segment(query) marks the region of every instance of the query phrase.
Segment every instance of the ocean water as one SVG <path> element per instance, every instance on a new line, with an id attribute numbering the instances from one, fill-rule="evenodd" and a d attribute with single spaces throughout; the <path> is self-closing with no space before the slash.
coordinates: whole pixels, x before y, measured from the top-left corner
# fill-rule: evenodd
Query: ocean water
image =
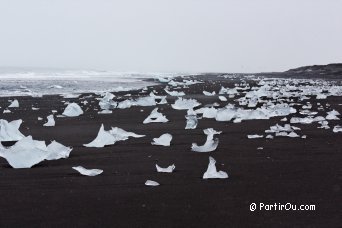
<path id="1" fill-rule="evenodd" d="M 0 69 L 0 96 L 40 96 L 50 94 L 75 94 L 89 92 L 94 92 L 117 91 L 137 89 L 156 84 L 159 77 L 167 78 L 172 77 L 179 76 L 182 74 L 162 73 L 148 73 L 122 72 L 86 70 L 66 70 L 18 69 L 10 69 Z M 146 81 L 146 79 L 156 79 L 153 81 Z"/>

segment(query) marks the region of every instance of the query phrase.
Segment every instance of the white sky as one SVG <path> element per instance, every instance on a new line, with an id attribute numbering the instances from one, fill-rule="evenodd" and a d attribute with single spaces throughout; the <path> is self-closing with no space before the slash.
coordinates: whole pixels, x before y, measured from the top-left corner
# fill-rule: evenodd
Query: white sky
<path id="1" fill-rule="evenodd" d="M 304 65 L 323 64 L 342 61 L 342 1 L 337 0 L 171 0 L 18 0 L 0 0 L 0 66 L 41 67 L 109 70 L 120 71 L 163 72 L 246 72 L 279 71 Z"/>

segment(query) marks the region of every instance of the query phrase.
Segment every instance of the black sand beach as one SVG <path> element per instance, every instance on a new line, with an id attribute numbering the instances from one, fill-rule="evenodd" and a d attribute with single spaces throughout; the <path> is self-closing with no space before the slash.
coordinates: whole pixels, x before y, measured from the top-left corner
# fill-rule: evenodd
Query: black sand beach
<path id="1" fill-rule="evenodd" d="M 184 130 L 186 111 L 175 110 L 170 106 L 176 98 L 167 96 L 168 104 L 156 106 L 170 121 L 166 123 L 142 124 L 143 121 L 155 107 L 134 107 L 127 109 L 115 109 L 112 114 L 97 114 L 98 102 L 97 95 L 87 99 L 88 94 L 84 94 L 80 98 L 68 99 L 55 95 L 38 98 L 26 97 L 18 97 L 20 108 L 12 109 L 12 113 L 2 114 L 10 98 L 0 98 L 0 118 L 8 120 L 24 119 L 20 131 L 25 135 L 32 135 L 34 139 L 47 141 L 56 140 L 64 145 L 74 147 L 69 158 L 55 161 L 45 161 L 29 169 L 12 169 L 4 159 L 0 157 L 0 227 L 253 227 L 337 227 L 341 226 L 342 184 L 342 134 L 318 128 L 316 123 L 307 125 L 295 124 L 307 138 L 276 137 L 272 139 L 247 139 L 247 134 L 263 134 L 267 128 L 280 122 L 281 117 L 276 117 L 269 120 L 248 120 L 241 123 L 218 122 L 213 119 L 200 119 L 196 130 Z M 95 138 L 102 122 L 107 130 L 113 126 L 140 134 L 145 134 L 146 137 L 119 142 L 103 148 L 87 148 L 82 146 Z M 234 101 L 220 102 L 216 96 L 211 97 L 202 95 L 203 90 L 219 92 L 221 85 L 232 88 L 234 82 L 223 78 L 205 77 L 205 83 L 193 85 L 183 91 L 187 94 L 185 98 L 194 98 L 203 104 L 219 103 L 221 107 Z M 60 115 L 66 106 L 61 101 L 76 101 L 86 113 L 78 117 L 56 118 L 56 127 L 42 127 L 47 115 L 51 114 L 51 110 L 57 110 Z M 202 145 L 207 137 L 202 133 L 204 128 L 212 128 L 222 131 L 222 135 L 217 135 L 220 141 L 216 151 L 209 153 L 197 153 L 191 151 L 191 143 L 196 142 Z M 250 211 L 250 203 L 279 204 L 304 204 L 315 205 L 316 211 Z M 217 160 L 217 169 L 228 172 L 229 179 L 201 179 L 207 168 L 209 155 Z M 82 176 L 70 167 L 79 165 L 89 168 L 104 169 L 103 174 L 95 177 Z M 170 147 L 152 146 L 150 141 L 164 133 L 170 133 L 173 137 Z M 323 105 L 329 102 L 330 108 L 342 112 L 342 97 L 330 97 L 319 101 Z M 156 162 L 162 166 L 177 165 L 173 174 L 157 173 L 155 169 Z M 154 89 L 160 95 L 164 95 L 163 86 L 159 85 L 147 88 L 146 96 Z M 144 186 L 145 180 L 154 180 L 162 184 L 157 187 Z M 135 97 L 140 96 L 139 91 L 113 93 L 118 97 L 128 93 Z M 331 120 L 332 125 L 341 124 L 340 120 Z M 36 111 L 31 110 L 32 105 L 41 109 Z M 84 100 L 89 101 L 87 105 L 80 104 Z M 42 117 L 44 121 L 38 121 L 37 117 Z M 309 99 L 315 105 L 314 98 Z"/>

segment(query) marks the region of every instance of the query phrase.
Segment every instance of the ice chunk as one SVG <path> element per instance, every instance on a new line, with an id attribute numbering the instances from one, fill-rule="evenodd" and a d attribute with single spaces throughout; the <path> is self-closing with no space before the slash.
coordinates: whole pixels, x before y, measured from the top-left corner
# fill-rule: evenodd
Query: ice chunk
<path id="1" fill-rule="evenodd" d="M 112 127 L 112 129 L 108 132 L 115 137 L 117 141 L 121 140 L 125 140 L 129 138 L 127 137 L 131 137 L 138 138 L 145 137 L 145 135 L 142 135 L 136 134 L 132 132 L 128 132 L 120 128 L 116 127 Z"/>
<path id="2" fill-rule="evenodd" d="M 102 147 L 115 144 L 116 143 L 114 142 L 127 140 L 130 137 L 134 137 L 136 138 L 143 137 L 146 135 L 139 135 L 132 132 L 128 132 L 120 128 L 114 127 L 113 126 L 111 130 L 105 132 L 104 128 L 103 124 L 102 124 L 98 133 L 97 137 L 91 142 L 87 144 L 84 144 L 85 147 Z"/>
<path id="3" fill-rule="evenodd" d="M 226 172 L 222 171 L 217 171 L 216 166 L 216 161 L 213 157 L 209 157 L 209 164 L 207 170 L 204 174 L 203 177 L 203 179 L 211 179 L 213 178 L 224 179 L 228 178 L 228 174 Z"/>
<path id="4" fill-rule="evenodd" d="M 216 150 L 217 147 L 219 142 L 219 139 L 217 138 L 214 139 L 214 135 L 217 134 L 221 134 L 221 131 L 216 131 L 212 128 L 208 128 L 208 129 L 203 130 L 207 137 L 205 144 L 201 146 L 198 146 L 197 143 L 192 143 L 192 151 L 199 152 L 210 152 Z"/>
<path id="5" fill-rule="evenodd" d="M 44 126 L 55 126 L 55 122 L 53 114 L 52 114 L 48 116 L 47 117 L 48 122 L 43 125 Z"/>
<path id="6" fill-rule="evenodd" d="M 172 173 L 175 168 L 175 165 L 173 164 L 171 165 L 166 168 L 162 168 L 156 164 L 156 166 L 157 172 L 170 173 Z"/>
<path id="7" fill-rule="evenodd" d="M 153 138 L 154 142 L 151 142 L 152 145 L 170 146 L 170 143 L 172 139 L 172 135 L 167 133 L 162 135 L 158 138 Z"/>
<path id="8" fill-rule="evenodd" d="M 164 89 L 166 93 L 170 95 L 171 96 L 184 96 L 185 94 L 185 93 L 181 91 L 182 92 L 174 91 L 169 91 L 166 89 Z"/>
<path id="9" fill-rule="evenodd" d="M 91 142 L 87 144 L 82 144 L 86 147 L 97 147 L 97 148 L 106 146 L 107 145 L 112 145 L 117 141 L 115 137 L 107 131 L 104 130 L 104 128 L 103 124 L 102 124 L 98 133 L 97 137 Z"/>
<path id="10" fill-rule="evenodd" d="M 216 92 L 215 91 L 211 92 L 211 93 L 207 91 L 203 91 L 203 94 L 206 96 L 212 96 L 216 95 Z"/>
<path id="11" fill-rule="evenodd" d="M 112 114 L 112 110 L 110 110 L 104 109 L 106 110 L 99 111 L 98 114 Z"/>
<path id="12" fill-rule="evenodd" d="M 179 97 L 172 106 L 173 109 L 182 110 L 187 110 L 191 108 L 197 107 L 197 106 L 201 105 L 197 100 L 193 99 L 184 99 L 180 97 Z"/>
<path id="13" fill-rule="evenodd" d="M 10 165 L 14 168 L 30 168 L 35 165 L 45 160 L 54 160 L 62 158 L 67 158 L 69 155 L 72 149 L 64 146 L 54 141 L 50 145 L 46 147 L 46 145 L 44 141 L 33 140 L 31 135 L 21 139 L 16 144 L 11 147 L 7 149 L 0 149 L 0 156 L 6 159 Z"/>
<path id="14" fill-rule="evenodd" d="M 158 108 L 155 108 L 151 113 L 143 122 L 144 124 L 156 122 L 160 122 L 163 123 L 168 122 L 168 120 L 163 114 L 158 112 Z"/>
<path id="15" fill-rule="evenodd" d="M 116 108 L 117 104 L 118 103 L 112 100 L 112 99 L 116 96 L 111 93 L 107 92 L 103 98 L 99 101 L 99 105 L 101 109 L 106 110 L 108 110 Z"/>
<path id="16" fill-rule="evenodd" d="M 72 167 L 72 168 L 80 173 L 80 174 L 88 176 L 96 176 L 104 172 L 102 171 L 104 170 L 98 169 L 87 169 L 81 166 L 75 166 L 77 167 Z"/>
<path id="17" fill-rule="evenodd" d="M 186 125 L 185 129 L 195 129 L 197 127 L 198 121 L 197 116 L 195 115 L 186 115 L 185 117 L 187 121 L 186 120 Z"/>
<path id="18" fill-rule="evenodd" d="M 160 184 L 158 182 L 150 180 L 147 180 L 145 183 L 146 186 L 159 186 Z"/>
<path id="19" fill-rule="evenodd" d="M 63 113 L 64 116 L 73 117 L 79 116 L 79 115 L 83 114 L 83 111 L 79 105 L 75 103 L 70 103 L 65 109 Z"/>
<path id="20" fill-rule="evenodd" d="M 263 135 L 254 134 L 252 135 L 247 135 L 247 138 L 250 139 L 259 138 L 263 138 Z"/>
<path id="21" fill-rule="evenodd" d="M 342 132 L 342 126 L 336 125 L 335 127 L 334 125 L 333 131 L 334 133 L 341 132 Z"/>
<path id="22" fill-rule="evenodd" d="M 220 96 L 218 97 L 220 101 L 227 101 L 227 98 L 223 96 Z"/>
<path id="23" fill-rule="evenodd" d="M 19 107 L 19 103 L 17 99 L 13 100 L 12 103 L 7 107 L 12 108 L 18 108 Z"/>
<path id="24" fill-rule="evenodd" d="M 63 158 L 68 158 L 72 149 L 73 148 L 67 147 L 55 141 L 52 141 L 47 147 L 48 155 L 46 158 L 46 160 L 55 160 Z"/>
<path id="25" fill-rule="evenodd" d="M 19 130 L 20 124 L 21 126 L 22 121 L 21 119 L 8 122 L 7 120 L 1 119 L 0 120 L 0 141 L 16 141 L 21 139 L 25 137 Z"/>
<path id="26" fill-rule="evenodd" d="M 327 113 L 329 114 L 326 116 L 327 121 L 328 120 L 339 120 L 340 118 L 336 116 L 340 115 L 340 113 L 338 111 L 334 110 L 331 111 Z"/>

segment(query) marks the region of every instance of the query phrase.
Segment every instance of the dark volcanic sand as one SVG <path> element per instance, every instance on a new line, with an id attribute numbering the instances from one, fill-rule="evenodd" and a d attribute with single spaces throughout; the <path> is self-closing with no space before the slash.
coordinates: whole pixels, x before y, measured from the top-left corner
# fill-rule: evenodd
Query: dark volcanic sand
<path id="1" fill-rule="evenodd" d="M 32 135 L 35 140 L 55 140 L 67 146 L 73 146 L 70 158 L 43 162 L 30 169 L 12 169 L 4 159 L 0 157 L 0 227 L 241 227 L 252 226 L 269 227 L 288 226 L 337 227 L 342 224 L 341 212 L 342 198 L 342 155 L 341 144 L 342 134 L 317 128 L 318 124 L 298 125 L 302 130 L 298 133 L 307 135 L 307 139 L 280 137 L 276 137 L 272 140 L 262 139 L 247 139 L 247 134 L 263 134 L 270 126 L 280 122 L 281 117 L 268 120 L 250 120 L 237 124 L 230 122 L 217 122 L 213 119 L 200 119 L 196 130 L 185 130 L 185 111 L 173 110 L 170 105 L 175 98 L 168 97 L 168 105 L 158 105 L 159 109 L 171 121 L 167 123 L 141 124 L 154 107 L 134 107 L 122 110 L 114 110 L 113 114 L 99 115 L 92 109 L 98 106 L 98 101 L 93 98 L 86 98 L 91 103 L 85 106 L 85 115 L 73 118 L 56 118 L 56 127 L 42 127 L 46 117 L 54 108 L 61 114 L 65 106 L 61 101 L 75 101 L 79 103 L 79 99 L 65 99 L 59 96 L 45 96 L 41 98 L 19 97 L 20 108 L 16 109 L 9 114 L 2 114 L 3 108 L 8 106 L 8 98 L 0 98 L 0 118 L 8 120 L 23 119 L 24 121 L 20 129 L 24 135 Z M 116 126 L 140 134 L 147 134 L 144 138 L 126 140 L 104 148 L 86 148 L 81 145 L 93 141 L 102 122 L 106 129 Z M 278 203 L 307 204 L 316 204 L 316 211 L 250 211 L 249 206 L 252 202 L 270 204 Z M 210 127 L 224 132 L 218 136 L 220 142 L 217 150 L 210 153 L 195 153 L 190 150 L 192 141 L 202 145 L 206 138 L 202 130 Z M 202 94 L 203 89 L 219 92 L 220 81 L 209 82 L 192 86 L 184 91 L 206 105 L 217 101 L 223 106 L 228 102 L 220 102 L 216 97 L 207 97 Z M 202 175 L 207 170 L 209 156 L 216 158 L 218 170 L 226 171 L 229 175 L 228 179 L 217 179 L 203 180 Z M 78 165 L 105 170 L 102 175 L 94 177 L 82 176 L 70 167 Z M 164 133 L 173 134 L 172 146 L 168 147 L 150 145 L 152 139 Z M 329 103 L 332 108 L 342 113 L 342 97 L 330 97 L 326 100 L 320 100 L 321 104 Z M 161 166 L 176 165 L 175 173 L 170 174 L 157 173 L 155 169 L 156 162 Z M 148 187 L 143 184 L 149 179 L 159 182 L 160 187 Z M 340 121 L 329 121 L 331 127 L 335 125 Z M 41 110 L 31 111 L 32 104 Z M 226 87 L 230 82 L 220 79 Z M 37 116 L 43 117 L 44 121 L 38 121 Z M 161 86 L 155 86 L 155 90 L 160 90 Z M 263 150 L 256 149 L 264 146 Z"/>

